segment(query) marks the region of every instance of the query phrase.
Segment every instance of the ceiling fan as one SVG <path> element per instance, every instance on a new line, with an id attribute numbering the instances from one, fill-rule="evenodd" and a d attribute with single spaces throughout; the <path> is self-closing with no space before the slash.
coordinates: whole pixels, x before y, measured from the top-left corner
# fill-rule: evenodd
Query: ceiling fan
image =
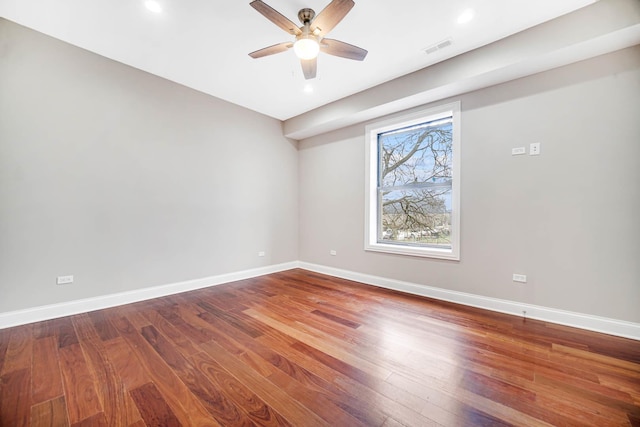
<path id="1" fill-rule="evenodd" d="M 276 44 L 256 51 L 249 54 L 252 58 L 258 58 L 286 51 L 293 47 L 295 53 L 300 59 L 305 79 L 312 79 L 316 77 L 317 65 L 317 56 L 320 51 L 336 56 L 361 61 L 365 58 L 368 52 L 361 48 L 338 40 L 330 39 L 325 37 L 346 15 L 355 5 L 354 0 L 333 0 L 316 16 L 314 10 L 307 8 L 301 9 L 298 13 L 298 18 L 303 25 L 299 27 L 294 23 L 261 0 L 254 0 L 249 4 L 255 9 L 272 22 L 295 37 L 295 41 Z"/>

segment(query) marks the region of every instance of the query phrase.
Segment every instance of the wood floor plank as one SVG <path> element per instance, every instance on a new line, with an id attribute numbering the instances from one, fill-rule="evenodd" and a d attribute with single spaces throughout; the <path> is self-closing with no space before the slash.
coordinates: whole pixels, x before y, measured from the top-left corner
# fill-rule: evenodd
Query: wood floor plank
<path id="1" fill-rule="evenodd" d="M 208 330 L 207 326 L 200 324 L 199 320 L 188 310 L 176 304 L 157 308 L 158 313 L 188 338 L 192 342 L 198 344 L 210 341 L 212 339 L 212 335 Z"/>
<path id="2" fill-rule="evenodd" d="M 104 413 L 101 412 L 94 415 L 72 424 L 71 423 L 71 427 L 110 427 Z"/>
<path id="3" fill-rule="evenodd" d="M 197 369 L 205 374 L 218 389 L 225 391 L 231 400 L 248 415 L 250 419 L 259 425 L 268 426 L 291 426 L 292 424 L 276 411 L 269 406 L 249 388 L 239 381 L 232 375 L 223 368 L 211 357 L 205 353 L 198 353 L 192 357 L 194 365 Z"/>
<path id="4" fill-rule="evenodd" d="M 360 402 L 359 406 L 369 412 L 380 411 L 388 417 L 392 417 L 394 421 L 409 425 L 444 425 L 461 424 L 451 421 L 456 419 L 455 414 L 448 412 L 444 409 L 433 405 L 427 400 L 415 394 L 411 394 L 389 383 L 370 376 L 354 367 L 346 364 L 299 342 L 290 346 L 298 351 L 288 355 L 291 360 L 322 378 L 328 379 L 339 389 L 344 390 L 347 394 L 346 402 L 351 402 L 355 395 Z M 422 415 L 421 411 L 425 406 L 429 406 L 428 417 Z M 269 344 L 270 342 L 265 336 L 260 340 Z M 345 398 L 337 392 L 336 398 L 341 399 Z M 370 402 L 375 402 L 375 406 L 369 406 Z"/>
<path id="5" fill-rule="evenodd" d="M 107 425 L 116 427 L 128 426 L 140 419 L 138 412 L 131 410 L 130 397 L 126 391 L 124 384 L 117 372 L 114 364 L 109 357 L 103 340 L 104 335 L 97 331 L 95 327 L 95 318 L 89 315 L 74 315 L 73 323 L 90 371 L 96 383 L 96 390 Z M 115 331 L 107 341 L 118 338 L 119 334 Z"/>
<path id="6" fill-rule="evenodd" d="M 595 404 L 602 404 L 610 408 L 615 409 L 627 414 L 640 417 L 640 408 L 634 404 L 610 395 L 608 391 L 597 391 L 576 385 L 566 383 L 560 380 L 538 376 L 535 381 L 550 385 L 555 389 L 559 389 L 563 395 L 570 394 L 581 400 Z"/>
<path id="7" fill-rule="evenodd" d="M 204 309 L 216 317 L 226 322 L 231 326 L 248 335 L 253 338 L 256 338 L 262 335 L 261 331 L 248 325 L 240 320 L 230 312 L 221 310 L 210 304 L 204 301 L 201 301 L 196 304 L 200 307 Z"/>
<path id="8" fill-rule="evenodd" d="M 6 357 L 6 351 L 7 351 L 10 338 L 11 328 L 5 329 L 0 329 L 0 375 L 3 371 L 3 368 Z"/>
<path id="9" fill-rule="evenodd" d="M 619 359 L 611 355 L 605 355 L 598 353 L 593 353 L 587 350 L 577 348 L 573 348 L 565 345 L 553 343 L 553 351 L 575 356 L 589 362 L 596 362 L 605 365 L 627 370 L 635 374 L 640 374 L 640 362 L 634 362 L 623 359 Z M 630 357 L 629 358 L 637 359 L 635 357 Z"/>
<path id="10" fill-rule="evenodd" d="M 2 372 L 0 373 L 5 374 L 13 371 L 25 369 L 31 369 L 32 359 L 33 336 L 32 335 L 33 325 L 25 325 L 13 328 L 12 328 L 7 348 L 4 357 Z"/>
<path id="11" fill-rule="evenodd" d="M 636 387 L 639 381 L 631 378 L 622 377 L 607 373 L 598 374 L 599 383 L 606 387 L 627 393 L 631 396 L 632 400 L 635 405 L 640 405 L 640 388 Z"/>
<path id="12" fill-rule="evenodd" d="M 196 318 L 208 324 L 213 335 L 213 340 L 199 345 L 204 350 L 210 347 L 211 342 L 215 342 L 218 346 L 239 359 L 245 364 L 263 377 L 268 377 L 276 368 L 272 364 L 243 344 L 247 338 L 243 339 L 242 334 L 233 335 L 229 335 L 229 331 L 225 329 L 226 323 L 205 312 Z"/>
<path id="13" fill-rule="evenodd" d="M 34 323 L 33 326 L 33 333 L 34 339 L 38 339 L 57 336 L 61 319 L 57 318 Z"/>
<path id="14" fill-rule="evenodd" d="M 127 342 L 131 351 L 130 363 L 145 371 L 145 375 L 151 378 L 182 425 L 215 426 L 219 427 L 221 425 L 213 419 L 202 404 L 190 391 L 173 370 L 169 367 L 135 328 L 126 318 L 120 318 L 114 324 L 119 333 Z"/>
<path id="15" fill-rule="evenodd" d="M 365 418 L 364 425 L 379 425 L 382 421 L 371 423 L 372 416 L 379 415 L 376 410 L 363 412 L 356 406 L 351 406 L 347 403 L 348 399 L 332 399 L 335 395 L 334 390 L 329 381 L 315 375 L 294 363 L 275 350 L 264 346 L 252 340 L 243 334 L 235 334 L 236 339 L 250 351 L 257 354 L 278 369 L 272 370 L 268 377 L 270 381 L 275 383 L 288 393 L 293 393 L 306 406 L 314 407 L 319 416 L 332 423 L 355 425 L 361 424 L 360 419 Z"/>
<path id="16" fill-rule="evenodd" d="M 177 328 L 170 323 L 155 310 L 145 310 L 143 314 L 150 322 L 176 345 L 178 349 L 185 357 L 189 357 L 202 351 Z"/>
<path id="17" fill-rule="evenodd" d="M 443 425 L 427 419 L 421 424 L 411 424 L 403 423 L 399 421 L 392 417 L 388 417 L 382 427 L 405 427 L 408 425 L 420 425 L 424 427 L 443 427 Z"/>
<path id="18" fill-rule="evenodd" d="M 411 427 L 416 426 L 569 426 L 592 427 L 640 426 L 640 342 L 386 290 L 298 268 L 194 291 L 68 317 L 0 330 L 0 425 L 112 426 L 179 425 L 226 426 L 230 425 L 359 426 Z"/>
<path id="19" fill-rule="evenodd" d="M 58 346 L 55 336 L 48 336 L 44 338 L 36 339 L 33 344 L 33 348 L 32 371 L 33 375 L 32 388 L 32 404 L 36 404 L 50 400 L 63 395 L 64 391 L 59 363 Z"/>
<path id="20" fill-rule="evenodd" d="M 64 348 L 79 343 L 78 339 L 74 330 L 71 318 L 72 317 L 60 318 L 56 324 L 58 329 L 57 333 L 58 339 L 58 344 L 59 348 Z"/>
<path id="21" fill-rule="evenodd" d="M 58 396 L 60 397 L 45 401 L 31 407 L 31 415 L 30 422 L 32 426 L 53 427 L 62 427 L 70 425 L 67 414 L 67 410 L 64 396 Z"/>
<path id="22" fill-rule="evenodd" d="M 322 374 L 321 365 L 331 367 L 341 374 L 334 377 L 333 382 L 338 386 L 348 391 L 351 396 L 357 396 L 365 402 L 376 402 L 377 408 L 395 421 L 410 425 L 465 425 L 464 420 L 456 410 L 460 403 L 441 393 L 439 395 L 427 394 L 423 389 L 413 394 L 391 383 L 367 375 L 348 365 L 301 343 L 297 343 L 291 347 L 299 351 L 301 355 L 312 357 L 315 363 L 305 362 L 300 358 L 295 358 L 299 363 L 326 378 L 329 374 Z M 453 410 L 450 402 L 454 403 Z"/>
<path id="23" fill-rule="evenodd" d="M 328 319 L 345 326 L 355 329 L 361 325 L 359 323 L 349 320 L 337 315 L 332 314 L 322 310 L 314 309 L 311 313 Z"/>
<path id="24" fill-rule="evenodd" d="M 366 421 L 360 418 L 359 415 L 366 415 L 363 413 L 353 413 L 347 408 L 343 408 L 331 401 L 330 397 L 319 388 L 313 388 L 309 386 L 309 382 L 297 380 L 281 371 L 277 371 L 269 376 L 269 380 L 275 384 L 287 393 L 290 399 L 294 398 L 298 400 L 304 405 L 312 410 L 319 416 L 332 425 L 359 426 L 364 426 L 368 425 Z M 378 422 L 371 425 L 380 425 Z"/>
<path id="25" fill-rule="evenodd" d="M 115 328 L 111 323 L 108 316 L 105 313 L 105 311 L 97 310 L 99 311 L 94 311 L 87 314 L 91 320 L 96 331 L 100 337 L 101 341 L 107 341 L 120 336 Z"/>
<path id="26" fill-rule="evenodd" d="M 237 357 L 242 354 L 236 355 L 219 346 L 216 342 L 212 341 L 201 345 L 209 355 L 214 355 L 216 361 L 239 380 L 248 387 L 270 406 L 280 413 L 288 420 L 295 425 L 302 425 L 327 426 L 330 425 L 319 417 L 319 416 L 296 399 L 292 399 L 279 387 L 253 369 L 241 359 Z"/>
<path id="27" fill-rule="evenodd" d="M 549 395 L 542 394 L 537 396 L 536 404 L 554 413 L 565 414 L 582 426 L 603 427 L 613 427 L 626 425 L 627 421 L 627 416 L 623 413 L 616 411 L 612 411 L 602 405 L 596 404 L 593 402 L 577 402 L 573 399 L 554 393 L 549 393 Z"/>
<path id="28" fill-rule="evenodd" d="M 122 317 L 126 318 L 129 323 L 135 327 L 138 331 L 143 327 L 151 325 L 151 322 L 141 313 L 148 308 L 146 304 L 140 303 L 136 303 L 134 304 L 130 304 L 124 307 L 116 307 L 115 310 L 120 314 L 111 320 L 114 325 Z M 156 303 L 153 301 L 148 304 L 152 305 Z"/>
<path id="29" fill-rule="evenodd" d="M 299 340 L 313 347 L 320 349 L 345 362 L 354 365 L 367 372 L 382 379 L 386 378 L 392 373 L 387 369 L 383 368 L 370 363 L 367 360 L 360 358 L 339 345 L 335 345 L 335 340 L 328 335 L 317 330 L 299 325 L 295 327 L 289 326 L 285 320 L 274 314 L 267 315 L 255 309 L 247 309 L 245 313 L 273 327 L 278 330 Z"/>
<path id="30" fill-rule="evenodd" d="M 471 371 L 465 370 L 463 376 L 461 383 L 462 387 L 474 393 L 509 406 L 511 402 L 524 400 L 530 402 L 534 402 L 536 398 L 535 393 L 521 387 L 515 386 L 503 381 L 499 380 Z"/>
<path id="31" fill-rule="evenodd" d="M 148 383 L 140 387 L 134 389 L 130 391 L 132 397 L 145 423 L 150 426 L 155 426 L 176 427 L 182 425 L 153 383 Z"/>
<path id="32" fill-rule="evenodd" d="M 105 351 L 110 361 L 113 365 L 126 389 L 129 390 L 136 388 L 153 381 L 144 366 L 138 363 L 138 359 L 135 354 L 134 350 L 124 338 L 120 337 L 105 343 Z"/>
<path id="33" fill-rule="evenodd" d="M 60 364 L 65 392 L 66 401 L 69 414 L 69 421 L 73 424 L 102 412 L 102 408 L 96 392 L 96 380 L 91 374 L 86 361 L 81 347 L 79 343 L 75 343 L 59 349 L 60 360 Z"/>
<path id="34" fill-rule="evenodd" d="M 213 385 L 202 372 L 195 369 L 193 365 L 178 352 L 165 337 L 160 334 L 152 325 L 143 328 L 141 332 L 143 336 L 163 359 L 176 373 L 190 390 L 200 401 L 211 415 L 224 426 L 243 426 L 254 425 L 251 421 L 224 392 Z"/>
<path id="35" fill-rule="evenodd" d="M 0 376 L 0 426 L 14 426 L 16 427 L 29 425 L 30 419 L 30 410 L 31 404 L 29 391 L 30 387 L 31 376 L 29 367 L 18 370 L 13 370 L 5 375 Z"/>

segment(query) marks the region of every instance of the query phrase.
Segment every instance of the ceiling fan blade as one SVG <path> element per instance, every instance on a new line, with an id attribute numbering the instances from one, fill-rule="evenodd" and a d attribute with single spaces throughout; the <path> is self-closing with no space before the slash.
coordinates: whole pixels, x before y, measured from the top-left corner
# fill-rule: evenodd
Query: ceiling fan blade
<path id="1" fill-rule="evenodd" d="M 272 22 L 287 32 L 291 34 L 297 35 L 301 33 L 300 28 L 293 22 L 262 1 L 260 0 L 255 0 L 250 3 L 252 7 Z"/>
<path id="2" fill-rule="evenodd" d="M 301 60 L 301 63 L 305 79 L 312 79 L 316 77 L 317 67 L 317 57 L 309 60 Z"/>
<path id="3" fill-rule="evenodd" d="M 333 0 L 330 4 L 325 7 L 314 19 L 311 24 L 311 30 L 314 31 L 318 29 L 323 36 L 328 34 L 346 15 L 351 10 L 355 4 L 353 0 Z"/>
<path id="4" fill-rule="evenodd" d="M 349 59 L 361 61 L 364 60 L 368 52 L 367 50 L 358 47 L 338 40 L 323 38 L 321 42 L 321 50 L 325 53 Z"/>
<path id="5" fill-rule="evenodd" d="M 287 50 L 294 45 L 290 42 L 285 42 L 267 47 L 253 52 L 248 54 L 253 58 L 258 58 L 283 52 Z"/>

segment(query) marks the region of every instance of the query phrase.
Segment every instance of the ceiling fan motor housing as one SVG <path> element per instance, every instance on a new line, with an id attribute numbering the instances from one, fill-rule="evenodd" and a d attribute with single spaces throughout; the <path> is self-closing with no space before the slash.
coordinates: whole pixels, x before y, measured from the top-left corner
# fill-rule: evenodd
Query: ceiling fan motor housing
<path id="1" fill-rule="evenodd" d="M 302 8 L 298 13 L 298 17 L 300 21 L 303 25 L 305 25 L 311 22 L 315 16 L 315 12 L 313 9 L 307 8 Z"/>

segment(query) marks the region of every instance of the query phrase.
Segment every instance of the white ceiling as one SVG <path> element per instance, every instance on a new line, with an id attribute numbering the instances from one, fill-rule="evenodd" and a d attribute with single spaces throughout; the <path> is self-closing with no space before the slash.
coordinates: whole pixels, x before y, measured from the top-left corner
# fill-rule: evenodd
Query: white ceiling
<path id="1" fill-rule="evenodd" d="M 356 0 L 356 5 L 329 36 L 369 50 L 367 58 L 361 63 L 320 53 L 317 79 L 305 80 L 293 51 L 259 59 L 251 59 L 247 53 L 293 38 L 249 6 L 250 0 L 158 0 L 164 10 L 158 14 L 145 9 L 144 0 L 0 0 L 0 16 L 101 55 L 284 121 L 321 106 L 508 36 L 595 2 L 590 0 Z M 311 6 L 318 14 L 330 0 L 265 0 L 268 4 L 296 23 L 298 9 Z M 428 56 L 423 49 L 448 38 L 452 39 L 453 45 Z M 469 7 L 474 11 L 474 19 L 466 24 L 459 24 L 456 19 Z M 312 94 L 302 91 L 308 82 L 313 86 Z"/>

